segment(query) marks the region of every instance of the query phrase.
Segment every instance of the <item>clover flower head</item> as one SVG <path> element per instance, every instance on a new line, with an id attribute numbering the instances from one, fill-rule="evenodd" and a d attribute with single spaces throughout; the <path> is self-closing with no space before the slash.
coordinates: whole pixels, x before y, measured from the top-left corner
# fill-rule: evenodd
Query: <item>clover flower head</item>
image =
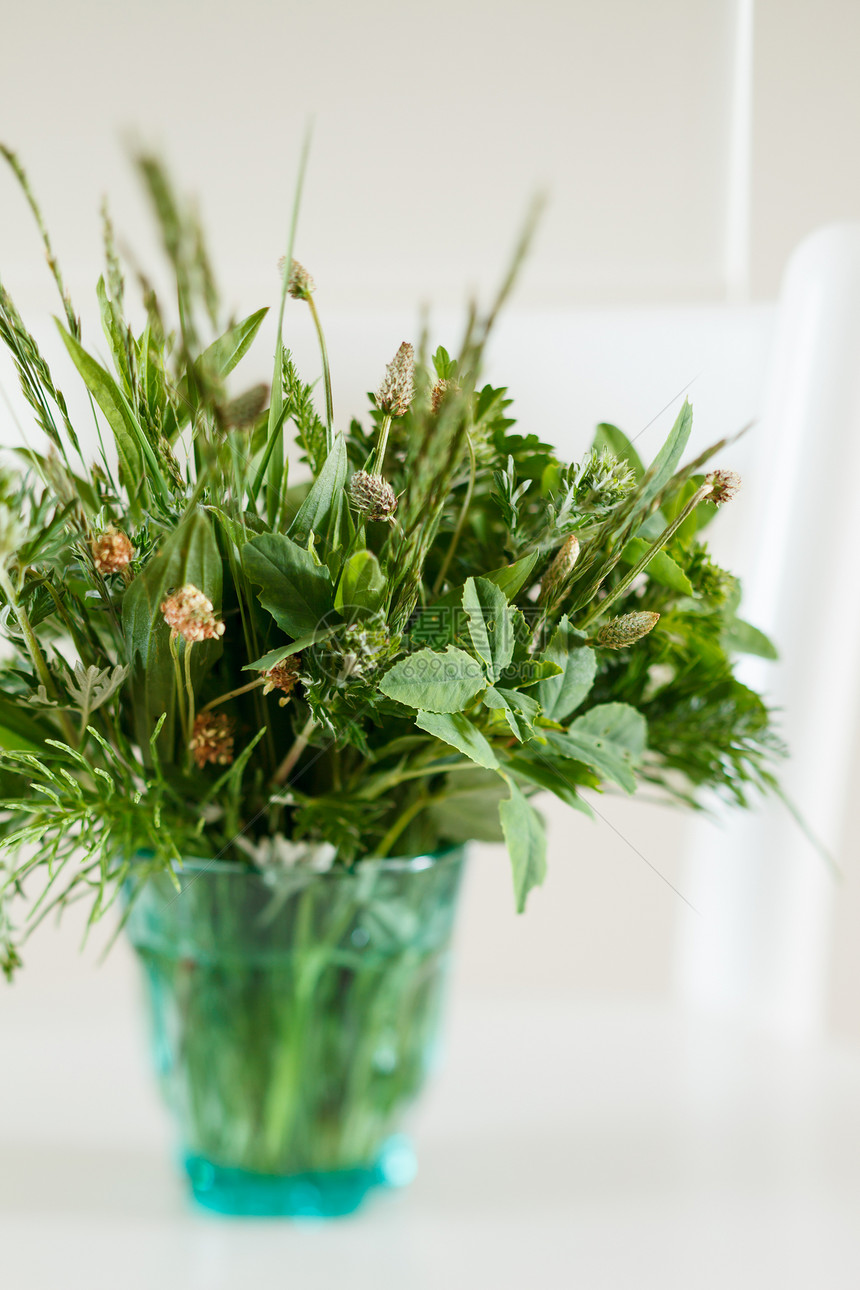
<path id="1" fill-rule="evenodd" d="M 186 584 L 165 599 L 161 606 L 161 611 L 172 632 L 183 637 L 188 644 L 223 636 L 226 625 L 215 617 L 212 603 L 204 593 L 192 584 Z"/>

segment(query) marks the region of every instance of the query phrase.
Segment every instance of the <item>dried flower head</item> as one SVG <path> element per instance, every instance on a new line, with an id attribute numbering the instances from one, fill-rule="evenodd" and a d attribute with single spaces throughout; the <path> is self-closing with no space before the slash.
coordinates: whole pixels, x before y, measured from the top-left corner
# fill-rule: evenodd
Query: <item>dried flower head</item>
<path id="1" fill-rule="evenodd" d="M 454 381 L 446 379 L 438 379 L 434 385 L 431 392 L 431 410 L 434 415 L 438 414 L 441 407 L 449 390 L 456 390 L 459 388 Z"/>
<path id="2" fill-rule="evenodd" d="M 597 643 L 605 648 L 620 649 L 631 645 L 649 633 L 659 620 L 661 614 L 651 611 L 636 611 L 616 617 L 599 629 L 597 636 Z"/>
<path id="3" fill-rule="evenodd" d="M 294 258 L 291 263 L 291 268 L 287 286 L 288 294 L 294 299 L 308 299 L 315 290 L 315 282 L 309 272 Z M 282 257 L 277 264 L 282 275 L 286 258 Z"/>
<path id="4" fill-rule="evenodd" d="M 111 525 L 91 541 L 91 549 L 94 565 L 98 572 L 104 575 L 122 572 L 131 562 L 134 553 L 132 545 L 127 535 Z"/>
<path id="5" fill-rule="evenodd" d="M 571 534 L 564 542 L 546 571 L 542 580 L 539 598 L 539 603 L 543 604 L 552 602 L 572 571 L 578 558 L 580 547 L 579 541 L 575 534 Z"/>
<path id="6" fill-rule="evenodd" d="M 187 584 L 168 597 L 162 604 L 161 611 L 172 632 L 182 636 L 188 644 L 219 637 L 224 634 L 226 624 L 216 619 L 212 603 L 201 591 L 192 584 Z"/>
<path id="7" fill-rule="evenodd" d="M 265 382 L 255 385 L 220 408 L 220 422 L 223 428 L 243 429 L 253 426 L 266 406 L 269 395 L 269 387 Z"/>
<path id="8" fill-rule="evenodd" d="M 227 766 L 234 760 L 234 744 L 233 723 L 226 714 L 203 711 L 196 717 L 189 745 L 198 767 L 202 768 L 209 763 Z"/>
<path id="9" fill-rule="evenodd" d="M 706 499 L 718 506 L 732 499 L 740 489 L 741 483 L 741 476 L 733 471 L 718 469 L 708 474 L 704 481 L 711 485 L 711 492 Z"/>
<path id="10" fill-rule="evenodd" d="M 385 375 L 377 395 L 377 405 L 384 412 L 396 417 L 401 417 L 407 412 L 414 396 L 414 354 L 413 345 L 403 341 L 394 358 L 387 366 Z"/>
<path id="11" fill-rule="evenodd" d="M 267 695 L 277 689 L 282 692 L 279 702 L 279 706 L 285 706 L 298 680 L 301 664 L 301 654 L 295 654 L 288 657 L 265 672 L 266 682 L 263 688 L 263 694 Z"/>
<path id="12" fill-rule="evenodd" d="M 393 519 L 397 505 L 397 498 L 392 487 L 382 476 L 369 473 L 360 469 L 352 476 L 349 486 L 349 496 L 354 507 L 372 521 L 388 521 Z"/>

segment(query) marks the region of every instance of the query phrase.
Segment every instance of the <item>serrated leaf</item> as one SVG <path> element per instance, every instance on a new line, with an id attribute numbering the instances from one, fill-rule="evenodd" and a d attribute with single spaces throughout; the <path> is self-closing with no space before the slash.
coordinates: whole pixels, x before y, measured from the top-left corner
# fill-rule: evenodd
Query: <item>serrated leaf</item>
<path id="1" fill-rule="evenodd" d="M 506 777 L 509 787 L 510 797 L 499 804 L 499 815 L 511 862 L 517 912 L 523 913 L 530 890 L 543 883 L 546 873 L 546 840 L 543 820 L 521 791 L 512 778 Z"/>
<path id="2" fill-rule="evenodd" d="M 459 712 L 466 708 L 486 686 L 486 679 L 478 662 L 462 650 L 449 646 L 442 654 L 426 649 L 421 649 L 398 661 L 382 678 L 379 689 L 388 697 L 416 710 L 437 713 Z"/>
<path id="3" fill-rule="evenodd" d="M 499 679 L 507 688 L 526 688 L 534 685 L 541 681 L 561 674 L 563 670 L 559 663 L 546 658 L 539 659 L 530 658 L 517 660 L 503 670 Z"/>
<path id="4" fill-rule="evenodd" d="M 462 712 L 440 713 L 420 710 L 415 717 L 416 724 L 428 733 L 455 748 L 477 764 L 487 769 L 497 769 L 498 761 L 489 742 L 485 737 Z"/>
<path id="5" fill-rule="evenodd" d="M 385 599 L 387 584 L 376 557 L 371 551 L 361 550 L 353 553 L 344 564 L 335 597 L 335 609 L 348 618 L 350 611 L 356 610 L 373 614 L 380 609 Z"/>
<path id="6" fill-rule="evenodd" d="M 572 713 L 585 699 L 593 684 L 597 668 L 597 660 L 595 652 L 583 643 L 583 637 L 571 627 L 565 615 L 560 621 L 542 658 L 560 667 L 560 673 L 541 681 L 538 687 L 538 698 L 545 715 L 552 720 L 561 721 Z"/>
<path id="7" fill-rule="evenodd" d="M 539 702 L 527 695 L 502 687 L 489 686 L 483 698 L 483 702 L 488 709 L 502 713 L 512 734 L 520 742 L 525 742 L 534 735 L 533 723 L 541 711 Z"/>
<path id="8" fill-rule="evenodd" d="M 511 661 L 514 647 L 513 624 L 505 595 L 499 587 L 482 577 L 470 578 L 466 581 L 463 591 L 462 603 L 469 620 L 469 631 L 475 651 L 484 662 L 492 679 L 497 680 L 502 670 Z"/>
<path id="9" fill-rule="evenodd" d="M 509 758 L 506 764 L 508 769 L 541 789 L 551 792 L 566 804 L 592 818 L 594 813 L 586 801 L 578 795 L 580 786 L 595 786 L 591 781 L 591 774 L 585 766 L 571 759 L 551 755 L 546 750 L 530 745 Z"/>
<path id="10" fill-rule="evenodd" d="M 259 589 L 256 594 L 261 604 L 285 633 L 294 638 L 302 637 L 314 632 L 332 606 L 331 584 L 328 569 L 315 560 L 313 554 L 284 534 L 264 534 L 250 540 L 242 549 L 243 566 L 250 581 Z"/>
<path id="11" fill-rule="evenodd" d="M 643 715 L 630 705 L 622 703 L 606 703 L 594 707 L 581 717 L 574 720 L 564 734 L 548 731 L 545 739 L 556 753 L 580 760 L 630 793 L 634 792 L 636 787 L 635 769 L 639 763 L 647 741 L 647 724 Z"/>

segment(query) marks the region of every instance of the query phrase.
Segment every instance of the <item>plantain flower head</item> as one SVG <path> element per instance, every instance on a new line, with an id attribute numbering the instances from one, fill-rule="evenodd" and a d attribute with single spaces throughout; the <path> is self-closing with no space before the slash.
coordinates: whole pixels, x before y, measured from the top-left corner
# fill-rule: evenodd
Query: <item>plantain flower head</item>
<path id="1" fill-rule="evenodd" d="M 395 417 L 401 417 L 407 412 L 414 396 L 414 348 L 409 342 L 402 342 L 393 360 L 387 365 L 386 372 L 377 395 L 377 406 L 384 412 Z"/>
<path id="2" fill-rule="evenodd" d="M 267 695 L 275 690 L 281 691 L 279 706 L 285 706 L 298 680 L 301 664 L 301 654 L 295 654 L 288 657 L 265 672 L 266 682 L 263 688 L 263 694 Z"/>
<path id="3" fill-rule="evenodd" d="M 621 649 L 633 644 L 651 631 L 659 620 L 660 614 L 653 611 L 636 611 L 616 617 L 602 627 L 597 634 L 597 643 L 606 648 Z"/>
<path id="4" fill-rule="evenodd" d="M 369 473 L 360 469 L 352 476 L 349 486 L 349 494 L 353 507 L 372 521 L 388 521 L 393 519 L 397 504 L 397 498 L 392 487 L 382 476 Z"/>

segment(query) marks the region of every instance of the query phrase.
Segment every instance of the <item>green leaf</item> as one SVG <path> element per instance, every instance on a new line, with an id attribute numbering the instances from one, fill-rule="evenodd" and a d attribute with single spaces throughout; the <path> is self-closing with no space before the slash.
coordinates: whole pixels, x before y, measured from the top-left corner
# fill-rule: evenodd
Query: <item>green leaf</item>
<path id="1" fill-rule="evenodd" d="M 636 785 L 635 769 L 638 765 L 647 741 L 647 726 L 644 716 L 630 705 L 622 703 L 606 703 L 594 707 L 581 717 L 573 721 L 565 734 L 548 731 L 545 738 L 555 752 L 581 761 L 631 793 L 635 791 Z"/>
<path id="2" fill-rule="evenodd" d="M 122 482 L 127 486 L 132 500 L 136 497 L 145 481 L 143 435 L 131 414 L 127 402 L 111 376 L 58 321 L 58 329 L 71 358 L 85 384 L 103 412 L 114 435 Z"/>
<path id="3" fill-rule="evenodd" d="M 319 537 L 328 548 L 338 546 L 341 519 L 344 501 L 344 490 L 348 468 L 347 450 L 343 434 L 339 433 L 335 438 L 332 449 L 323 466 L 321 471 L 301 505 L 289 529 L 289 534 L 297 543 L 305 544 L 312 532 Z"/>
<path id="4" fill-rule="evenodd" d="M 246 577 L 259 588 L 257 594 L 259 601 L 285 633 L 294 638 L 305 636 L 315 631 L 332 605 L 329 570 L 315 560 L 313 554 L 283 534 L 263 534 L 250 540 L 241 550 Z"/>
<path id="5" fill-rule="evenodd" d="M 653 555 L 646 566 L 648 576 L 658 583 L 684 595 L 693 595 L 693 587 L 683 570 L 663 549 Z M 630 540 L 621 553 L 621 560 L 628 565 L 635 565 L 647 552 L 651 544 L 642 538 L 637 537 Z"/>
<path id="6" fill-rule="evenodd" d="M 161 611 L 161 605 L 171 590 L 190 583 L 200 589 L 212 602 L 217 613 L 221 605 L 222 587 L 222 562 L 210 519 L 204 510 L 195 507 L 166 540 L 158 553 L 135 578 L 123 596 L 122 614 L 135 698 L 132 708 L 137 741 L 142 749 L 148 749 L 150 735 L 162 713 L 167 714 L 159 740 L 159 752 L 164 760 L 169 760 L 174 746 L 176 689 L 173 662 L 169 648 L 169 629 Z M 223 649 L 220 641 L 210 640 L 194 644 L 192 652 L 192 677 L 196 686 Z"/>
<path id="7" fill-rule="evenodd" d="M 200 356 L 195 365 L 205 371 L 220 378 L 227 376 L 237 365 L 251 345 L 269 308 L 261 308 L 231 328 L 209 346 Z"/>
<path id="8" fill-rule="evenodd" d="M 641 499 L 644 503 L 653 500 L 660 492 L 673 475 L 689 439 L 692 427 L 692 407 L 686 398 L 666 441 L 644 476 Z"/>
<path id="9" fill-rule="evenodd" d="M 541 681 L 561 674 L 564 669 L 556 662 L 546 658 L 540 659 L 529 658 L 516 660 L 503 670 L 499 679 L 509 688 L 526 688 L 536 684 Z"/>
<path id="10" fill-rule="evenodd" d="M 554 756 L 532 745 L 510 757 L 506 764 L 509 770 L 539 788 L 551 792 L 566 804 L 594 819 L 594 813 L 586 801 L 579 796 L 579 788 L 584 785 L 594 787 L 593 776 L 584 765 L 571 759 Z"/>
<path id="11" fill-rule="evenodd" d="M 409 707 L 427 712 L 440 713 L 460 712 L 469 705 L 486 686 L 486 680 L 479 664 L 470 655 L 450 645 L 443 653 L 437 653 L 425 648 L 417 651 L 400 660 L 383 676 L 379 687 L 385 695 Z"/>
<path id="12" fill-rule="evenodd" d="M 533 698 L 517 691 L 501 687 L 489 686 L 483 698 L 483 702 L 490 710 L 502 713 L 512 734 L 520 742 L 525 742 L 534 735 L 533 722 L 540 713 L 540 704 Z"/>
<path id="13" fill-rule="evenodd" d="M 597 658 L 595 652 L 583 643 L 583 637 L 570 626 L 568 619 L 565 615 L 560 621 L 543 656 L 544 660 L 554 664 L 561 669 L 559 674 L 542 680 L 538 687 L 538 697 L 544 713 L 550 720 L 561 721 L 572 713 L 583 701 L 592 687 L 597 669 Z"/>
<path id="14" fill-rule="evenodd" d="M 506 792 L 505 782 L 495 773 L 470 770 L 466 772 L 453 772 L 446 776 L 442 800 L 437 800 L 427 809 L 427 815 L 440 836 L 452 842 L 469 842 L 473 841 L 502 842 L 504 838 L 499 818 L 499 805 Z"/>
<path id="15" fill-rule="evenodd" d="M 414 720 L 417 725 L 431 735 L 455 748 L 476 763 L 487 769 L 497 769 L 498 762 L 490 743 L 466 716 L 462 712 L 440 713 L 428 711 L 418 711 Z"/>
<path id="16" fill-rule="evenodd" d="M 273 649 L 260 658 L 251 663 L 243 665 L 242 670 L 253 671 L 265 671 L 275 666 L 287 658 L 313 645 L 331 638 L 340 629 L 338 624 L 323 629 L 315 631 L 284 646 Z"/>
<path id="17" fill-rule="evenodd" d="M 505 594 L 495 585 L 483 577 L 475 578 L 470 577 L 465 584 L 463 591 L 463 607 L 469 617 L 469 631 L 475 651 L 485 663 L 492 680 L 498 679 L 501 670 L 511 662 L 514 646 L 513 626 Z"/>
<path id="18" fill-rule="evenodd" d="M 376 557 L 372 552 L 365 550 L 355 551 L 344 564 L 335 597 L 335 608 L 347 618 L 351 609 L 374 613 L 381 608 L 385 599 L 387 584 Z"/>
<path id="19" fill-rule="evenodd" d="M 626 461 L 633 471 L 637 480 L 641 479 L 644 473 L 644 467 L 632 443 L 624 433 L 617 427 L 608 423 L 600 423 L 596 429 L 593 445 L 595 449 L 609 448 L 619 459 Z"/>
<path id="20" fill-rule="evenodd" d="M 543 820 L 512 779 L 506 777 L 509 786 L 510 796 L 499 803 L 499 815 L 512 866 L 517 913 L 523 913 L 530 890 L 543 883 L 546 873 L 546 840 Z"/>
<path id="21" fill-rule="evenodd" d="M 512 601 L 517 594 L 527 585 L 531 574 L 540 557 L 540 552 L 536 550 L 518 560 L 512 564 L 486 573 L 484 577 L 501 589 L 508 601 Z"/>
<path id="22" fill-rule="evenodd" d="M 779 654 L 773 642 L 760 630 L 743 620 L 735 618 L 728 625 L 723 637 L 723 642 L 727 652 L 752 655 L 771 660 L 778 660 Z"/>

